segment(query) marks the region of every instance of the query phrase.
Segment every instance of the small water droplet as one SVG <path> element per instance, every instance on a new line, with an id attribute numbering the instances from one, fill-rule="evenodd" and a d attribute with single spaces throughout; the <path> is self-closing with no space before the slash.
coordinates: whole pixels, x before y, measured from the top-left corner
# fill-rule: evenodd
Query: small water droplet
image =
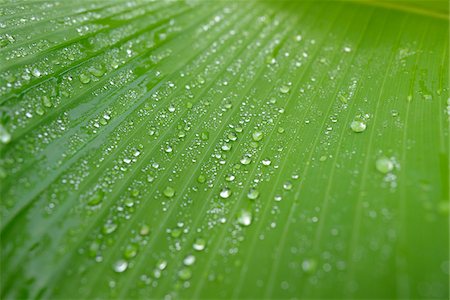
<path id="1" fill-rule="evenodd" d="M 253 140 L 257 142 L 262 140 L 263 136 L 263 133 L 260 131 L 256 131 L 254 132 L 253 132 L 252 136 Z"/>
<path id="2" fill-rule="evenodd" d="M 189 280 L 192 276 L 192 271 L 188 268 L 184 268 L 179 271 L 178 272 L 178 276 L 181 280 L 185 281 Z"/>
<path id="3" fill-rule="evenodd" d="M 251 158 L 247 155 L 243 156 L 240 160 L 240 163 L 243 165 L 247 165 L 251 163 Z"/>
<path id="4" fill-rule="evenodd" d="M 175 194 L 175 189 L 169 186 L 167 186 L 164 190 L 163 192 L 164 196 L 168 198 L 172 198 Z"/>
<path id="5" fill-rule="evenodd" d="M 252 221 L 252 215 L 250 211 L 246 210 L 242 209 L 244 210 L 241 210 L 238 216 L 238 218 L 237 220 L 239 225 L 246 227 L 250 225 L 251 225 Z"/>
<path id="6" fill-rule="evenodd" d="M 290 87 L 286 85 L 282 85 L 279 90 L 281 93 L 286 94 L 290 91 Z"/>
<path id="7" fill-rule="evenodd" d="M 305 259 L 302 263 L 301 265 L 302 269 L 304 272 L 309 274 L 314 273 L 317 267 L 317 262 L 313 259 Z"/>
<path id="8" fill-rule="evenodd" d="M 376 169 L 380 172 L 384 174 L 386 174 L 390 172 L 394 169 L 394 163 L 389 158 L 385 157 L 380 157 L 382 158 L 377 159 L 376 164 Z"/>
<path id="9" fill-rule="evenodd" d="M 259 196 L 259 191 L 255 190 L 257 189 L 251 188 L 248 193 L 247 196 L 249 199 L 254 200 L 258 198 Z"/>
<path id="10" fill-rule="evenodd" d="M 219 194 L 221 198 L 225 199 L 230 197 L 232 193 L 232 191 L 227 187 L 223 188 L 220 192 L 220 194 Z"/>
<path id="11" fill-rule="evenodd" d="M 221 149 L 224 151 L 230 151 L 232 146 L 230 145 L 232 144 L 224 143 L 226 144 L 222 145 Z"/>
<path id="12" fill-rule="evenodd" d="M 366 127 L 366 123 L 364 121 L 360 120 L 353 120 L 350 126 L 353 132 L 359 133 L 365 131 Z"/>
<path id="13" fill-rule="evenodd" d="M 100 204 L 104 197 L 104 191 L 100 189 L 99 189 L 90 197 L 87 203 L 91 206 L 95 206 L 99 204 Z"/>
<path id="14" fill-rule="evenodd" d="M 115 272 L 120 273 L 125 272 L 128 267 L 128 262 L 122 258 L 114 263 L 113 268 Z"/>
<path id="15" fill-rule="evenodd" d="M 149 234 L 150 232 L 150 228 L 149 226 L 144 224 L 145 225 L 142 225 L 139 231 L 139 233 L 141 236 L 145 236 Z"/>
<path id="16" fill-rule="evenodd" d="M 127 245 L 124 252 L 124 257 L 128 259 L 135 257 L 137 254 L 138 249 L 136 245 L 134 244 L 129 244 L 131 245 Z"/>
<path id="17" fill-rule="evenodd" d="M 293 186 L 291 182 L 289 181 L 287 181 L 283 183 L 283 189 L 286 190 L 291 190 Z"/>
<path id="18" fill-rule="evenodd" d="M 91 80 L 91 78 L 87 75 L 83 73 L 79 75 L 80 82 L 84 84 L 88 84 Z"/>
<path id="19" fill-rule="evenodd" d="M 0 141 L 4 144 L 8 144 L 11 140 L 11 135 L 1 123 L 0 126 Z"/>
<path id="20" fill-rule="evenodd" d="M 189 255 L 184 258 L 183 263 L 186 266 L 190 266 L 194 264 L 196 259 L 194 255 Z"/>
<path id="21" fill-rule="evenodd" d="M 106 222 L 108 223 L 105 223 L 102 229 L 102 232 L 105 234 L 110 234 L 114 232 L 117 228 L 118 226 L 117 224 L 110 221 Z"/>
<path id="22" fill-rule="evenodd" d="M 205 249 L 206 245 L 206 241 L 202 238 L 197 238 L 194 243 L 193 245 L 193 249 L 197 251 L 203 251 Z"/>

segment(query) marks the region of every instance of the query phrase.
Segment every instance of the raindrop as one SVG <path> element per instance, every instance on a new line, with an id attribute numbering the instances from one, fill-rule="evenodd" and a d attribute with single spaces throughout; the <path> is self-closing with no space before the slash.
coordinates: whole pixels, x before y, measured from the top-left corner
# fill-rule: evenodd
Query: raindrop
<path id="1" fill-rule="evenodd" d="M 239 225 L 246 227 L 250 225 L 251 225 L 252 219 L 252 213 L 247 210 L 241 210 L 238 216 L 238 218 L 237 220 Z"/>
<path id="2" fill-rule="evenodd" d="M 253 140 L 257 142 L 261 140 L 262 140 L 263 137 L 263 133 L 260 131 L 257 131 L 253 132 L 252 136 Z"/>
<path id="3" fill-rule="evenodd" d="M 128 245 L 127 245 L 124 252 L 124 257 L 128 259 L 135 257 L 137 254 L 138 249 L 136 245 L 132 244 Z"/>
<path id="4" fill-rule="evenodd" d="M 104 225 L 102 229 L 102 232 L 105 234 L 109 234 L 113 233 L 117 228 L 119 226 L 115 223 L 111 223 L 113 222 L 109 221 L 105 224 Z"/>
<path id="5" fill-rule="evenodd" d="M 99 189 L 90 197 L 87 203 L 87 204 L 91 206 L 95 206 L 99 204 L 103 200 L 104 196 L 104 191 L 100 189 Z"/>
<path id="6" fill-rule="evenodd" d="M 309 274 L 314 273 L 317 267 L 317 262 L 313 259 L 307 259 L 303 261 L 301 265 L 302 269 L 304 272 Z"/>
<path id="7" fill-rule="evenodd" d="M 230 197 L 232 193 L 230 189 L 227 187 L 223 188 L 220 192 L 220 194 L 219 194 L 221 198 L 225 199 Z"/>
<path id="8" fill-rule="evenodd" d="M 167 186 L 164 190 L 163 192 L 164 196 L 168 198 L 172 198 L 175 194 L 175 189 L 169 186 Z"/>
<path id="9" fill-rule="evenodd" d="M 6 144 L 10 142 L 11 140 L 11 135 L 1 123 L 0 125 L 0 141 L 4 144 Z"/>
<path id="10" fill-rule="evenodd" d="M 84 84 L 88 84 L 91 80 L 89 76 L 83 73 L 79 75 L 80 82 Z"/>
<path id="11" fill-rule="evenodd" d="M 394 163 L 389 158 L 385 157 L 380 157 L 376 162 L 376 169 L 380 172 L 384 174 L 386 174 L 390 172 L 394 169 Z"/>
<path id="12" fill-rule="evenodd" d="M 363 132 L 366 128 L 366 123 L 361 120 L 353 120 L 350 126 L 352 130 L 353 131 L 357 133 Z"/>
<path id="13" fill-rule="evenodd" d="M 289 181 L 287 181 L 283 183 L 283 189 L 286 190 L 291 190 L 292 188 L 293 187 L 291 182 Z"/>
<path id="14" fill-rule="evenodd" d="M 113 268 L 115 272 L 120 273 L 124 272 L 128 267 L 128 262 L 126 260 L 120 259 L 114 263 Z"/>
<path id="15" fill-rule="evenodd" d="M 284 85 L 280 87 L 279 91 L 284 94 L 286 94 L 290 91 L 290 87 L 286 85 Z"/>
<path id="16" fill-rule="evenodd" d="M 262 159 L 262 164 L 265 166 L 269 166 L 271 163 L 270 159 L 264 159 L 263 161 Z"/>
<path id="17" fill-rule="evenodd" d="M 178 276 L 181 280 L 185 281 L 190 279 L 192 276 L 192 271 L 188 268 L 184 268 L 182 269 L 178 272 Z"/>
<path id="18" fill-rule="evenodd" d="M 254 200 L 258 198 L 259 196 L 259 191 L 255 190 L 257 189 L 251 188 L 248 193 L 247 196 L 249 199 Z"/>
<path id="19" fill-rule="evenodd" d="M 251 163 L 251 158 L 247 155 L 243 156 L 240 160 L 240 163 L 243 165 L 247 165 Z"/>
<path id="20" fill-rule="evenodd" d="M 145 225 L 142 225 L 139 231 L 139 233 L 141 236 L 145 236 L 149 234 L 150 232 L 150 228 L 149 226 L 144 224 Z"/>
<path id="21" fill-rule="evenodd" d="M 197 238 L 194 243 L 193 245 L 193 249 L 197 251 L 203 251 L 205 249 L 206 245 L 206 241 L 202 238 Z"/>
<path id="22" fill-rule="evenodd" d="M 186 266 L 190 266 L 194 264 L 196 259 L 194 255 L 189 255 L 184 258 L 183 263 Z"/>

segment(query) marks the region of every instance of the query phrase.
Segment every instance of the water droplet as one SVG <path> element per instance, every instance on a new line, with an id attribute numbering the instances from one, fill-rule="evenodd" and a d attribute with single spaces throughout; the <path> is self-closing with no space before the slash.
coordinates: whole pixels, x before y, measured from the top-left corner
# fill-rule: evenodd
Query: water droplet
<path id="1" fill-rule="evenodd" d="M 192 276 L 192 271 L 188 268 L 184 268 L 179 271 L 178 272 L 178 276 L 181 280 L 185 281 L 190 279 Z"/>
<path id="2" fill-rule="evenodd" d="M 45 94 L 42 98 L 42 103 L 45 107 L 49 108 L 52 107 L 52 103 L 50 99 Z"/>
<path id="3" fill-rule="evenodd" d="M 1 123 L 0 125 L 0 141 L 4 144 L 6 144 L 10 142 L 11 140 L 11 135 Z"/>
<path id="4" fill-rule="evenodd" d="M 260 131 L 257 131 L 253 132 L 252 136 L 253 140 L 257 142 L 261 140 L 262 140 L 263 137 L 263 133 Z"/>
<path id="5" fill-rule="evenodd" d="M 35 68 L 35 69 L 32 70 L 32 74 L 33 76 L 38 78 L 39 76 L 40 78 L 41 74 L 40 70 L 39 70 Z"/>
<path id="6" fill-rule="evenodd" d="M 99 204 L 103 200 L 104 196 L 104 191 L 100 189 L 96 191 L 95 192 L 89 199 L 87 203 L 91 206 L 95 206 Z"/>
<path id="7" fill-rule="evenodd" d="M 194 243 L 193 245 L 193 249 L 197 251 L 203 251 L 205 249 L 206 245 L 206 241 L 202 238 L 197 238 Z"/>
<path id="8" fill-rule="evenodd" d="M 225 180 L 229 182 L 230 182 L 234 181 L 235 177 L 233 174 L 228 174 L 227 176 L 226 174 Z"/>
<path id="9" fill-rule="evenodd" d="M 257 189 L 251 188 L 248 193 L 247 196 L 249 199 L 254 200 L 258 198 L 259 196 L 259 191 L 255 190 Z"/>
<path id="10" fill-rule="evenodd" d="M 90 67 L 89 70 L 90 73 L 96 77 L 100 77 L 104 75 L 105 72 L 104 71 L 102 68 Z"/>
<path id="11" fill-rule="evenodd" d="M 230 145 L 232 144 L 224 143 L 226 144 L 222 145 L 221 149 L 224 151 L 230 151 L 232 146 Z"/>
<path id="12" fill-rule="evenodd" d="M 274 196 L 274 200 L 278 202 L 282 200 L 282 196 L 278 194 Z"/>
<path id="13" fill-rule="evenodd" d="M 314 273 L 317 267 L 317 262 L 313 259 L 305 259 L 302 263 L 301 265 L 302 269 L 304 272 L 309 274 Z"/>
<path id="14" fill-rule="evenodd" d="M 352 130 L 353 131 L 357 133 L 363 132 L 366 128 L 366 123 L 361 120 L 353 120 L 350 126 Z"/>
<path id="15" fill-rule="evenodd" d="M 202 134 L 200 135 L 201 139 L 205 141 L 209 139 L 209 132 L 203 131 L 205 132 L 200 133 Z"/>
<path id="16" fill-rule="evenodd" d="M 386 174 L 390 172 L 394 169 L 394 163 L 389 158 L 385 157 L 380 157 L 376 162 L 376 169 L 380 172 L 384 174 Z"/>
<path id="17" fill-rule="evenodd" d="M 149 234 L 150 232 L 150 228 L 149 226 L 144 224 L 145 225 L 142 225 L 139 231 L 139 233 L 141 236 L 145 236 Z"/>
<path id="18" fill-rule="evenodd" d="M 343 48 L 343 51 L 347 53 L 351 52 L 353 50 L 349 47 L 347 46 Z"/>
<path id="19" fill-rule="evenodd" d="M 80 82 L 83 82 L 81 83 L 86 84 L 90 82 L 91 80 L 89 76 L 83 73 L 79 75 Z"/>
<path id="20" fill-rule="evenodd" d="M 286 190 L 291 190 L 293 186 L 291 182 L 289 181 L 287 181 L 283 183 L 283 189 Z"/>
<path id="21" fill-rule="evenodd" d="M 122 258 L 114 263 L 113 268 L 115 272 L 120 273 L 124 272 L 128 267 L 128 262 Z"/>
<path id="22" fill-rule="evenodd" d="M 227 187 L 223 188 L 220 192 L 220 194 L 219 194 L 221 198 L 225 199 L 230 197 L 232 193 L 232 191 Z"/>
<path id="23" fill-rule="evenodd" d="M 271 163 L 270 159 L 264 159 L 263 161 L 262 159 L 262 164 L 265 166 L 269 166 Z"/>
<path id="24" fill-rule="evenodd" d="M 243 156 L 240 160 L 240 163 L 243 165 L 247 165 L 251 163 L 251 158 L 247 155 Z"/>
<path id="25" fill-rule="evenodd" d="M 167 145 L 164 150 L 166 153 L 171 153 L 173 150 L 171 146 L 169 145 Z"/>
<path id="26" fill-rule="evenodd" d="M 134 244 L 129 244 L 131 245 L 127 245 L 124 252 L 124 257 L 128 259 L 135 257 L 137 254 L 138 249 L 136 245 Z"/>
<path id="27" fill-rule="evenodd" d="M 238 218 L 237 220 L 239 225 L 246 227 L 250 225 L 251 225 L 252 219 L 252 215 L 250 211 L 246 210 L 242 209 L 244 210 L 241 210 L 238 216 Z"/>
<path id="28" fill-rule="evenodd" d="M 169 186 L 167 186 L 164 190 L 163 192 L 164 196 L 168 198 L 172 198 L 175 194 L 175 189 Z"/>
<path id="29" fill-rule="evenodd" d="M 108 223 L 105 223 L 102 229 L 102 232 L 105 234 L 110 234 L 114 232 L 117 228 L 118 226 L 117 224 L 110 221 L 106 222 Z"/>
<path id="30" fill-rule="evenodd" d="M 206 181 L 206 177 L 203 175 L 199 175 L 197 179 L 198 182 L 200 183 L 204 183 Z"/>
<path id="31" fill-rule="evenodd" d="M 167 267 L 168 263 L 166 260 L 160 259 L 157 263 L 157 268 L 162 271 L 163 270 Z"/>
<path id="32" fill-rule="evenodd" d="M 290 87 L 286 85 L 284 85 L 280 87 L 279 91 L 284 94 L 286 94 L 290 91 Z"/>
<path id="33" fill-rule="evenodd" d="M 194 264 L 196 259 L 194 255 L 189 255 L 184 258 L 183 263 L 186 266 L 190 266 Z"/>

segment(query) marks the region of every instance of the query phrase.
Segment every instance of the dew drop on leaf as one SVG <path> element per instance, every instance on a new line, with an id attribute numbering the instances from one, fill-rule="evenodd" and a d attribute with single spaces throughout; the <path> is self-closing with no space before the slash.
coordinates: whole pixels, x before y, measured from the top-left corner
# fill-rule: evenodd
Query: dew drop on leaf
<path id="1" fill-rule="evenodd" d="M 366 127 L 366 123 L 364 121 L 360 120 L 356 120 L 352 121 L 350 126 L 353 132 L 359 133 L 365 131 Z"/>
<path id="2" fill-rule="evenodd" d="M 117 261 L 116 261 L 113 266 L 114 271 L 118 273 L 121 273 L 127 270 L 128 266 L 128 262 L 126 260 L 122 259 L 121 259 Z"/>
<path id="3" fill-rule="evenodd" d="M 168 198 L 172 198 L 175 194 L 175 189 L 170 186 L 168 186 L 164 189 L 163 194 L 164 196 Z"/>
<path id="4" fill-rule="evenodd" d="M 394 169 L 394 164 L 391 159 L 390 159 L 386 157 L 382 157 L 376 160 L 376 169 L 381 173 L 386 174 L 390 172 Z"/>
<path id="5" fill-rule="evenodd" d="M 238 224 L 245 227 L 250 226 L 252 222 L 252 215 L 250 211 L 244 209 L 240 211 L 237 220 Z"/>
<path id="6" fill-rule="evenodd" d="M 198 238 L 194 241 L 193 245 L 193 249 L 197 251 L 203 251 L 205 249 L 206 245 L 206 240 L 205 240 L 202 238 Z"/>
<path id="7" fill-rule="evenodd" d="M 222 189 L 219 194 L 221 198 L 225 199 L 230 197 L 232 193 L 231 190 L 227 187 L 226 187 Z"/>

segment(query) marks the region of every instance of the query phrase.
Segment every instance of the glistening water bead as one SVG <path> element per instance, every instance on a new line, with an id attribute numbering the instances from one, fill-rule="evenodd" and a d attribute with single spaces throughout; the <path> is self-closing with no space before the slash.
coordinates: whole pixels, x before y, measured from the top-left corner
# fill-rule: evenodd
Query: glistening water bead
<path id="1" fill-rule="evenodd" d="M 390 172 L 394 169 L 394 163 L 389 158 L 385 157 L 380 157 L 376 162 L 376 169 L 380 172 L 384 174 L 386 174 Z"/>
<path id="2" fill-rule="evenodd" d="M 361 133 L 361 132 L 365 131 L 366 127 L 366 123 L 361 120 L 353 120 L 350 126 L 352 130 L 353 131 L 357 133 Z"/>

